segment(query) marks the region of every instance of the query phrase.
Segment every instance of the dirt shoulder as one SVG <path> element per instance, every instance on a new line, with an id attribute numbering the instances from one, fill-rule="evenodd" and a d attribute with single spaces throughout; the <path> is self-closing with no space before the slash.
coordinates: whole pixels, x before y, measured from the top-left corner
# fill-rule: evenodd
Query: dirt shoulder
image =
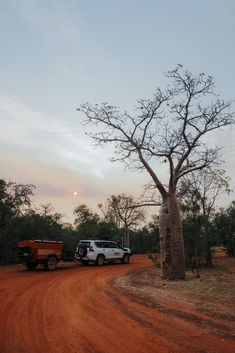
<path id="1" fill-rule="evenodd" d="M 214 259 L 214 267 L 210 269 L 203 269 L 200 273 L 200 278 L 194 278 L 192 271 L 187 271 L 187 279 L 184 281 L 170 281 L 162 280 L 160 276 L 160 269 L 155 266 L 139 270 L 113 280 L 112 285 L 124 295 L 126 295 L 132 301 L 150 308 L 154 311 L 173 319 L 183 320 L 205 330 L 222 339 L 227 339 L 235 342 L 235 259 L 226 256 L 222 254 L 217 254 Z"/>

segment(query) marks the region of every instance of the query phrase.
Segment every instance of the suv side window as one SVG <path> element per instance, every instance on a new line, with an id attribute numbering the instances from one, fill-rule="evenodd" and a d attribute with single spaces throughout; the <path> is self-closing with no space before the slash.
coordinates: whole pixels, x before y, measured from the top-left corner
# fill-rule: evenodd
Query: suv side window
<path id="1" fill-rule="evenodd" d="M 103 242 L 95 242 L 95 246 L 98 248 L 103 248 L 104 246 L 103 247 Z"/>
<path id="2" fill-rule="evenodd" d="M 119 248 L 118 244 L 113 242 L 111 242 L 110 244 L 109 242 L 109 247 L 112 248 Z"/>
<path id="3" fill-rule="evenodd" d="M 110 248 L 110 244 L 109 246 L 110 243 L 108 242 L 102 242 L 98 241 L 100 242 L 95 242 L 96 247 L 99 248 Z"/>
<path id="4" fill-rule="evenodd" d="M 103 244 L 103 248 L 110 248 L 110 242 L 104 242 Z"/>

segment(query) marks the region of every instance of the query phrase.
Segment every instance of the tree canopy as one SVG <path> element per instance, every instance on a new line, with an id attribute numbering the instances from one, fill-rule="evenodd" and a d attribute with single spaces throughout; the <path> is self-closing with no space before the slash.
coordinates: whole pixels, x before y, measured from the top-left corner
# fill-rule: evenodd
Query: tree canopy
<path id="1" fill-rule="evenodd" d="M 126 111 L 122 112 L 119 108 L 106 103 L 93 105 L 87 103 L 82 105 L 77 109 L 85 113 L 86 117 L 85 123 L 94 128 L 92 132 L 88 133 L 98 145 L 111 144 L 115 147 L 115 156 L 110 159 L 114 161 L 123 161 L 127 167 L 146 170 L 162 196 L 168 191 L 159 178 L 159 174 L 155 167 L 156 160 L 165 161 L 169 166 L 168 190 L 175 190 L 178 180 L 193 171 L 207 167 L 213 163 L 218 162 L 219 156 L 219 148 L 215 146 L 209 146 L 205 142 L 204 136 L 213 131 L 234 123 L 234 112 L 230 111 L 232 101 L 225 101 L 215 94 L 215 84 L 212 77 L 204 74 L 194 75 L 188 71 L 184 71 L 182 66 L 178 65 L 175 69 L 168 72 L 166 76 L 170 82 L 166 89 L 157 88 L 152 99 L 141 99 L 137 101 L 138 105 L 135 114 L 131 115 Z"/>

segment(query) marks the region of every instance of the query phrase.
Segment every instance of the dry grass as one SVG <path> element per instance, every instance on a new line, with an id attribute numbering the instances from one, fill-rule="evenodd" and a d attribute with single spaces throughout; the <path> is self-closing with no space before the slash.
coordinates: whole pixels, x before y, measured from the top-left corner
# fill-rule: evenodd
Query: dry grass
<path id="1" fill-rule="evenodd" d="M 119 288 L 122 292 L 135 297 L 140 300 L 155 304 L 160 300 L 165 300 L 191 306 L 200 311 L 208 312 L 213 315 L 220 316 L 229 319 L 235 319 L 235 259 L 219 254 L 215 256 L 214 262 L 215 266 L 210 269 L 204 269 L 200 271 L 200 278 L 195 278 L 190 270 L 187 273 L 187 279 L 184 281 L 170 281 L 162 280 L 160 276 L 160 270 L 155 266 L 150 267 L 128 275 L 115 279 L 114 285 Z"/>

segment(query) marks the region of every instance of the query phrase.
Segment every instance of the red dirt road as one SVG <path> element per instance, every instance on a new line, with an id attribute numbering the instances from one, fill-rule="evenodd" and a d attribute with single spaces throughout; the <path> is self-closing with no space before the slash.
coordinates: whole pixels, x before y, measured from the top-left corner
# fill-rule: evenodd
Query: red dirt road
<path id="1" fill-rule="evenodd" d="M 127 296 L 111 286 L 111 279 L 136 269 L 151 265 L 146 256 L 133 256 L 129 265 L 115 264 L 101 267 L 91 266 L 84 267 L 77 264 L 61 264 L 55 272 L 46 272 L 40 269 L 30 272 L 20 265 L 0 268 L 0 353 L 135 353 L 157 352 L 162 353 L 204 353 L 235 353 L 235 337 L 232 333 L 232 324 L 225 320 L 216 318 L 213 322 L 213 327 L 218 327 L 222 333 L 217 335 L 210 328 L 210 323 L 213 319 L 205 314 L 200 315 L 184 307 L 177 307 L 177 311 L 182 310 L 182 317 L 174 315 L 174 302 L 169 311 L 169 303 L 160 307 L 153 308 L 137 301 L 133 297 Z M 187 320 L 187 315 L 196 320 Z"/>

